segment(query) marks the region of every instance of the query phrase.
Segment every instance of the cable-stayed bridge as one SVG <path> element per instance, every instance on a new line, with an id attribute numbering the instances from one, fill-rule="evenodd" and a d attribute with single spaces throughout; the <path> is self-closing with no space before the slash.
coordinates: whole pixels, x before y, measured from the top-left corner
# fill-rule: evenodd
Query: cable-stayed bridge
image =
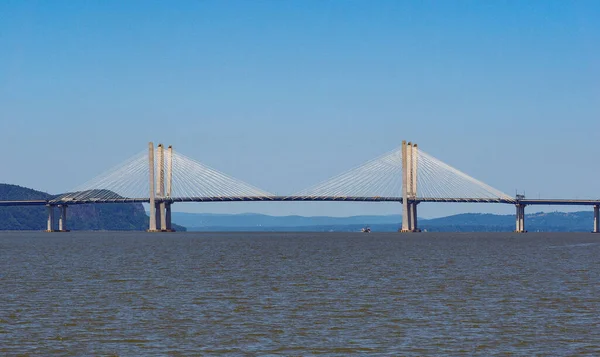
<path id="1" fill-rule="evenodd" d="M 318 184 L 290 195 L 273 194 L 225 174 L 160 144 L 156 147 L 150 142 L 148 148 L 78 187 L 51 200 L 17 201 L 0 201 L 0 206 L 33 205 L 46 205 L 48 209 L 48 231 L 66 231 L 67 209 L 68 205 L 122 203 L 148 203 L 150 208 L 149 231 L 172 231 L 171 218 L 171 205 L 178 202 L 232 202 L 255 201 L 337 201 L 360 202 L 402 202 L 402 232 L 418 232 L 417 207 L 419 203 L 434 202 L 448 202 L 512 204 L 516 206 L 516 232 L 525 232 L 525 206 L 538 204 L 581 205 L 594 205 L 594 233 L 600 230 L 600 198 L 596 200 L 545 199 L 531 200 L 522 196 L 512 197 L 452 167 L 420 149 L 417 145 L 403 141 L 400 147 Z M 59 226 L 54 228 L 54 212 L 59 209 Z"/>

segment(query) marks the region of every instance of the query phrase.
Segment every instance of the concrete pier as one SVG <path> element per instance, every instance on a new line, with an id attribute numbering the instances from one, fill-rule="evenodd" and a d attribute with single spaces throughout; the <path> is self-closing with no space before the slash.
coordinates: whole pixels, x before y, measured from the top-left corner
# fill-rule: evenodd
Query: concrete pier
<path id="1" fill-rule="evenodd" d="M 413 231 L 412 227 L 413 219 L 413 206 L 412 202 L 409 201 L 406 215 L 407 213 L 407 220 L 408 224 L 404 229 L 403 227 L 402 232 L 411 232 Z"/>
<path id="2" fill-rule="evenodd" d="M 517 204 L 516 207 L 516 227 L 515 232 L 518 233 L 523 233 L 527 232 L 525 228 L 525 209 L 526 205 L 522 204 Z"/>
<path id="3" fill-rule="evenodd" d="M 594 208 L 594 220 L 593 233 L 600 233 L 600 205 L 595 205 Z"/>
<path id="4" fill-rule="evenodd" d="M 48 218 L 47 219 L 47 227 L 46 232 L 54 232 L 56 231 L 54 225 L 54 206 L 52 205 L 47 205 Z"/>
<path id="5" fill-rule="evenodd" d="M 527 232 L 525 225 L 525 205 L 521 205 L 521 214 L 520 219 L 521 233 L 523 233 Z"/>
<path id="6" fill-rule="evenodd" d="M 411 207 L 411 211 L 412 227 L 412 232 L 420 232 L 420 229 L 418 228 L 417 211 L 418 202 L 412 202 Z"/>
<path id="7" fill-rule="evenodd" d="M 168 222 L 167 213 L 167 203 L 163 201 L 159 204 L 160 216 L 160 230 L 163 231 L 168 231 L 168 227 L 167 220 Z"/>
<path id="8" fill-rule="evenodd" d="M 172 228 L 171 209 L 171 203 L 167 203 L 165 208 L 166 226 L 166 230 L 164 230 L 168 232 L 172 232 L 176 231 Z"/>
<path id="9" fill-rule="evenodd" d="M 162 218 L 161 209 L 161 203 L 157 202 L 155 204 L 155 225 L 156 227 L 155 232 L 160 232 L 161 230 L 161 216 Z"/>
<path id="10" fill-rule="evenodd" d="M 68 228 L 67 227 L 67 205 L 59 205 L 60 215 L 58 225 L 59 223 L 58 231 L 61 232 L 69 232 Z"/>
<path id="11" fill-rule="evenodd" d="M 149 142 L 149 195 L 150 193 L 149 202 L 149 209 L 150 213 L 149 222 L 149 232 L 157 232 L 156 217 L 155 192 L 155 183 L 154 152 L 154 144 L 151 142 Z"/>
<path id="12" fill-rule="evenodd" d="M 516 204 L 518 205 L 515 205 L 516 209 L 516 214 L 515 218 L 516 218 L 515 232 L 519 232 L 520 230 L 520 205 Z"/>

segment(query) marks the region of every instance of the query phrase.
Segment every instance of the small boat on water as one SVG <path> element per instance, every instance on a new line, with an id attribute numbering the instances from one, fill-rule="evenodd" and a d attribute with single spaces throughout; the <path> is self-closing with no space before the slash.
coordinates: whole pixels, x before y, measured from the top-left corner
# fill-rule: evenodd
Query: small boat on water
<path id="1" fill-rule="evenodd" d="M 363 227 L 361 230 L 361 232 L 366 233 L 370 233 L 371 231 L 370 227 L 366 226 L 367 227 Z"/>

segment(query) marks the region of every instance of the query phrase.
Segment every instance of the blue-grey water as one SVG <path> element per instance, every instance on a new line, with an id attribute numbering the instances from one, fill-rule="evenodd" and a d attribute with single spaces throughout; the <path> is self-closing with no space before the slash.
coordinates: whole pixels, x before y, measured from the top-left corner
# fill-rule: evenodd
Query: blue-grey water
<path id="1" fill-rule="evenodd" d="M 374 356 L 541 356 L 600 355 L 600 235 L 586 234 L 385 234 L 257 233 L 217 234 L 188 233 L 162 234 L 136 233 L 22 233 L 0 233 L 0 356 Z"/>

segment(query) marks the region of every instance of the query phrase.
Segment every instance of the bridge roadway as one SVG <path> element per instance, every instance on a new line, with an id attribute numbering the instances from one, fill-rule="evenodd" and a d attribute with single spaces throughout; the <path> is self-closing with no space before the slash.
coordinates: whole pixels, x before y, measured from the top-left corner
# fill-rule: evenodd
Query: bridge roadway
<path id="1" fill-rule="evenodd" d="M 45 205 L 49 204 L 50 201 L 46 200 L 20 200 L 16 201 L 0 201 L 0 206 L 32 206 Z"/>
<path id="2" fill-rule="evenodd" d="M 381 197 L 377 196 L 371 197 L 330 196 L 241 196 L 239 197 L 196 197 L 155 199 L 155 202 L 167 202 L 171 203 L 182 202 L 254 202 L 258 201 L 267 202 L 288 202 L 292 201 L 301 202 L 315 201 L 336 202 L 403 202 L 402 197 Z M 584 205 L 591 206 L 600 205 L 600 199 L 498 199 L 471 198 L 418 198 L 410 202 L 425 203 L 429 202 L 452 203 L 494 203 L 528 205 Z M 0 206 L 33 206 L 56 205 L 96 204 L 115 203 L 148 203 L 150 198 L 113 198 L 111 199 L 97 199 L 75 200 L 70 199 L 60 200 L 30 200 L 8 201 L 0 201 Z"/>

